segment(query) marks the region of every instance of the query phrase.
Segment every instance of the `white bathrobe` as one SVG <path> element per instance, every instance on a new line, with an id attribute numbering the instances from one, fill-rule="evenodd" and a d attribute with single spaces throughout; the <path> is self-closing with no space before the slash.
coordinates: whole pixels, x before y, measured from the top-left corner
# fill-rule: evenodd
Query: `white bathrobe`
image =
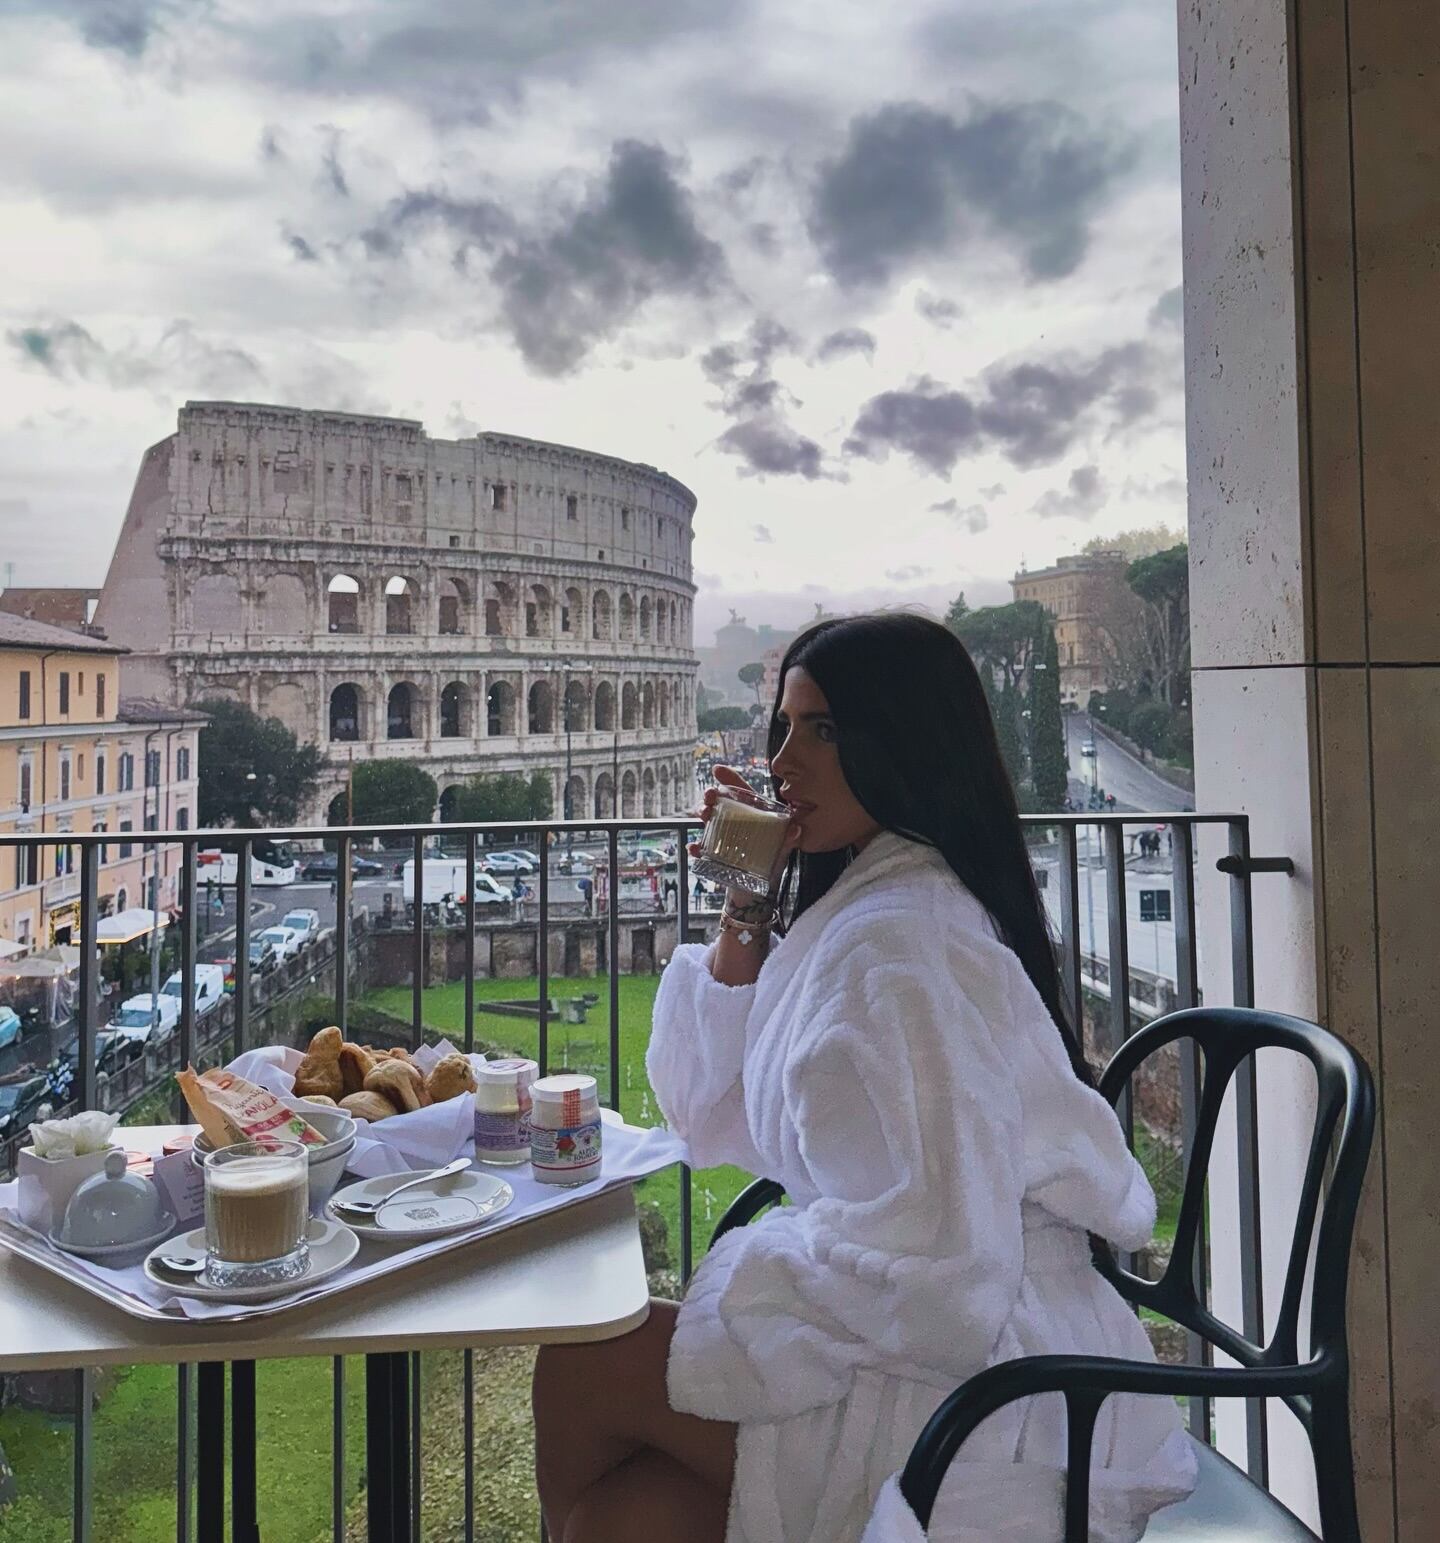
<path id="1" fill-rule="evenodd" d="M 1150 1359 L 1148 1340 L 1130 1309 L 1090 1266 L 1087 1228 L 1131 1249 L 1150 1239 L 1156 1202 L 1108 1104 L 1073 1077 L 1059 1033 L 1014 953 L 999 942 L 982 908 L 933 850 L 882 832 L 770 953 L 754 986 L 729 988 L 713 980 L 703 946 L 677 947 L 661 979 L 647 1066 L 661 1109 L 700 1167 L 730 1163 L 781 1182 L 794 1203 L 726 1236 L 700 1263 L 680 1310 L 667 1373 L 672 1407 L 740 1427 L 727 1543 L 855 1543 L 887 1478 L 903 1466 L 913 1441 L 942 1398 L 982 1367 L 1023 1355 L 1080 1352 Z M 961 1449 L 940 1496 L 930 1536 L 948 1543 L 1048 1543 L 1060 1537 L 1065 1415 L 1057 1395 L 997 1413 Z M 1095 1441 L 1091 1537 L 1111 1543 L 1139 1537 L 1149 1512 L 1188 1493 L 1195 1470 L 1173 1401 L 1117 1396 L 1103 1406 Z"/>

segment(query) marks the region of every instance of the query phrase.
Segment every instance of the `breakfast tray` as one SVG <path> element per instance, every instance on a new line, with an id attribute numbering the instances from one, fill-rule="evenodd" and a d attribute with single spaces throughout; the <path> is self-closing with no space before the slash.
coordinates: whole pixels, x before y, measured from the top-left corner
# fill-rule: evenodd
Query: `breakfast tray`
<path id="1" fill-rule="evenodd" d="M 472 1229 L 403 1247 L 364 1244 L 353 1262 L 307 1290 L 302 1284 L 291 1294 L 259 1302 L 230 1304 L 178 1297 L 149 1281 L 138 1264 L 127 1268 L 108 1268 L 56 1250 L 43 1236 L 20 1223 L 16 1211 L 18 1181 L 0 1185 L 0 1247 L 68 1281 L 137 1318 L 160 1322 L 235 1322 L 267 1316 L 342 1293 L 457 1248 L 470 1247 L 491 1236 L 643 1178 L 688 1158 L 684 1143 L 667 1129 L 629 1127 L 607 1111 L 604 1132 L 604 1167 L 599 1180 L 567 1189 L 534 1181 L 526 1163 L 511 1168 L 481 1167 L 512 1186 L 515 1198 L 506 1209 Z M 158 1154 L 164 1140 L 176 1127 L 127 1127 L 124 1133 L 127 1145 Z"/>

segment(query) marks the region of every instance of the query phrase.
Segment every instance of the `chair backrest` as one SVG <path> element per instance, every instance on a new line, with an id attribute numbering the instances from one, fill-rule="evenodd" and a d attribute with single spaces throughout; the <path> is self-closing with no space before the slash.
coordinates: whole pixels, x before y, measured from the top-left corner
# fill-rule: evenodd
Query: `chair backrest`
<path id="1" fill-rule="evenodd" d="M 1119 1101 L 1136 1069 L 1148 1056 L 1177 1041 L 1192 1041 L 1202 1056 L 1195 1121 L 1172 1255 L 1159 1281 L 1147 1281 L 1106 1258 L 1100 1266 L 1121 1294 L 1178 1322 L 1250 1368 L 1298 1363 L 1298 1323 L 1312 1239 L 1316 1242 L 1309 1339 L 1310 1359 L 1334 1362 L 1343 1389 L 1346 1363 L 1346 1304 L 1350 1250 L 1358 1202 L 1372 1138 L 1375 1112 L 1373 1083 L 1363 1059 L 1339 1038 L 1316 1024 L 1281 1014 L 1250 1009 L 1217 1007 L 1185 1010 L 1165 1016 L 1135 1033 L 1115 1054 L 1100 1080 L 1100 1091 L 1113 1105 Z M 1227 1089 L 1247 1057 L 1266 1046 L 1287 1050 L 1307 1058 L 1317 1078 L 1316 1114 L 1290 1245 L 1282 1293 L 1272 1332 L 1262 1345 L 1255 1343 L 1211 1313 L 1201 1302 L 1196 1284 L 1206 1181 L 1216 1125 Z M 1309 1428 L 1310 1398 L 1299 1396 L 1286 1401 Z"/>

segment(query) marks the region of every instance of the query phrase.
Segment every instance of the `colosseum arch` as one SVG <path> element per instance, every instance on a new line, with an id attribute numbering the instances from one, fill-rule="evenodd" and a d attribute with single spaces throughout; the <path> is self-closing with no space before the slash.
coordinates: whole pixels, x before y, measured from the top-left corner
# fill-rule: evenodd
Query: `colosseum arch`
<path id="1" fill-rule="evenodd" d="M 329 706 L 329 739 L 334 742 L 357 742 L 366 737 L 363 731 L 364 696 L 361 686 L 348 682 L 336 686 L 330 693 Z"/>
<path id="2" fill-rule="evenodd" d="M 439 730 L 441 738 L 455 738 L 468 737 L 473 733 L 471 701 L 471 688 L 463 681 L 451 681 L 442 688 L 439 701 Z"/>
<path id="3" fill-rule="evenodd" d="M 674 807 L 672 800 L 672 783 L 670 762 L 661 762 L 659 780 L 660 795 L 659 812 L 663 814 L 671 812 Z"/>
<path id="4" fill-rule="evenodd" d="M 682 641 L 678 628 L 678 609 L 675 601 L 671 600 L 668 607 L 669 613 L 669 622 L 670 640 L 672 644 L 677 644 Z"/>
<path id="5" fill-rule="evenodd" d="M 544 584 L 530 585 L 525 604 L 525 636 L 532 638 L 546 638 L 552 635 L 553 627 L 552 594 Z"/>
<path id="6" fill-rule="evenodd" d="M 598 731 L 613 731 L 615 727 L 615 688 L 609 681 L 601 681 L 596 689 L 594 703 L 594 728 Z"/>
<path id="7" fill-rule="evenodd" d="M 641 720 L 643 728 L 653 728 L 655 724 L 655 689 L 652 681 L 646 680 L 642 686 L 641 697 L 642 715 Z"/>
<path id="8" fill-rule="evenodd" d="M 642 641 L 648 641 L 651 636 L 652 605 L 648 595 L 642 595 L 639 602 L 639 636 Z"/>
<path id="9" fill-rule="evenodd" d="M 583 632 L 584 610 L 584 600 L 581 590 L 572 586 L 564 591 L 561 610 L 560 629 L 561 635 L 579 635 Z"/>
<path id="10" fill-rule="evenodd" d="M 625 818 L 634 818 L 637 814 L 637 792 L 638 786 L 635 771 L 627 769 L 622 775 L 621 784 L 621 802 L 620 817 Z"/>
<path id="11" fill-rule="evenodd" d="M 484 604 L 485 632 L 487 636 L 513 636 L 515 631 L 515 591 L 512 585 L 502 580 L 493 580 L 486 583 Z"/>
<path id="12" fill-rule="evenodd" d="M 575 733 L 587 732 L 590 726 L 589 719 L 589 695 L 585 681 L 572 678 L 566 686 L 564 701 L 564 716 L 563 725 L 568 732 Z"/>
<path id="13" fill-rule="evenodd" d="M 643 778 L 643 808 L 644 816 L 648 818 L 653 817 L 657 814 L 657 781 L 653 767 L 648 766 L 644 769 Z"/>
<path id="14" fill-rule="evenodd" d="M 625 730 L 633 730 L 637 728 L 637 690 L 634 682 L 628 680 L 623 683 L 622 698 L 621 728 Z"/>
<path id="15" fill-rule="evenodd" d="M 594 790 L 593 811 L 596 818 L 605 819 L 614 818 L 614 783 L 610 772 L 602 772 L 596 777 Z"/>
<path id="16" fill-rule="evenodd" d="M 577 773 L 572 775 L 565 785 L 561 805 L 563 819 L 583 819 L 587 806 L 587 797 L 585 780 L 583 775 Z"/>
<path id="17" fill-rule="evenodd" d="M 608 591 L 601 589 L 595 592 L 592 603 L 592 638 L 596 640 L 609 640 L 612 635 L 612 602 Z"/>
<path id="18" fill-rule="evenodd" d="M 411 682 L 398 682 L 391 689 L 387 698 L 387 738 L 394 741 L 423 738 L 422 707 L 418 689 Z"/>
<path id="19" fill-rule="evenodd" d="M 554 733 L 553 691 L 550 682 L 542 679 L 533 683 L 528 693 L 527 710 L 527 732 L 533 735 Z"/>
<path id="20" fill-rule="evenodd" d="M 201 573 L 192 581 L 189 593 L 192 630 L 197 633 L 235 634 L 244 631 L 244 610 L 238 580 L 234 574 L 226 572 Z"/>
<path id="21" fill-rule="evenodd" d="M 353 635 L 360 633 L 360 584 L 354 577 L 346 573 L 338 573 L 329 580 L 327 587 L 327 628 L 329 633 Z"/>
<path id="22" fill-rule="evenodd" d="M 669 727 L 670 721 L 670 682 L 666 679 L 662 678 L 659 684 L 658 693 L 658 704 L 659 726 L 664 727 Z"/>
<path id="23" fill-rule="evenodd" d="M 385 582 L 385 630 L 387 635 L 412 635 L 415 630 L 415 614 L 417 602 L 417 590 L 414 582 L 402 575 L 393 575 Z"/>
<path id="24" fill-rule="evenodd" d="M 263 612 L 263 629 L 275 637 L 294 637 L 307 635 L 312 631 L 311 612 L 305 579 L 299 574 L 290 572 L 269 574 L 262 579 Z"/>
<path id="25" fill-rule="evenodd" d="M 516 731 L 515 713 L 516 705 L 516 690 L 510 682 L 502 680 L 491 684 L 487 693 L 487 734 L 491 736 L 513 736 Z"/>
<path id="26" fill-rule="evenodd" d="M 441 582 L 438 601 L 438 634 L 448 636 L 466 635 L 469 631 L 470 595 L 469 588 L 465 581 L 454 577 L 447 577 Z"/>
<path id="27" fill-rule="evenodd" d="M 656 601 L 655 612 L 655 623 L 656 641 L 662 643 L 667 641 L 669 630 L 667 624 L 667 603 L 661 598 Z"/>
<path id="28" fill-rule="evenodd" d="M 457 806 L 465 790 L 464 784 L 452 784 L 447 785 L 440 793 L 438 804 L 440 821 L 447 823 L 456 822 L 459 818 Z"/>

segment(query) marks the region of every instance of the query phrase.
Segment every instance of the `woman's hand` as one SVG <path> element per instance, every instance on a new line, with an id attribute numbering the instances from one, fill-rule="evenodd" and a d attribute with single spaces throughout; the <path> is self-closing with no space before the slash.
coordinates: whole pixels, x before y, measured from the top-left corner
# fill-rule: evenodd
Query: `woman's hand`
<path id="1" fill-rule="evenodd" d="M 712 775 L 718 786 L 707 788 L 703 794 L 701 807 L 697 812 L 703 824 L 707 824 L 720 800 L 731 799 L 757 806 L 766 802 L 755 794 L 740 772 L 724 764 L 715 767 Z M 792 821 L 770 877 L 770 888 L 772 897 L 791 854 L 800 839 L 801 828 L 798 822 Z M 736 911 L 757 907 L 757 897 L 748 890 L 729 890 L 727 894 L 727 908 Z M 702 843 L 693 842 L 687 846 L 692 858 L 701 855 Z"/>

